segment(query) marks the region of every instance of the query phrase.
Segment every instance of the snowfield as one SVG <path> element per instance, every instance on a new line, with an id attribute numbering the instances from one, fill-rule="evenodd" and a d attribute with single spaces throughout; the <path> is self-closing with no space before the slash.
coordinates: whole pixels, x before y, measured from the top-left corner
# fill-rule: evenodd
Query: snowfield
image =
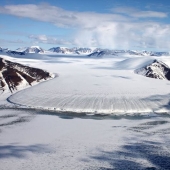
<path id="1" fill-rule="evenodd" d="M 151 57 L 151 56 L 125 55 L 97 57 L 82 56 L 56 55 L 31 54 L 22 58 L 14 58 L 15 61 L 18 62 L 50 71 L 51 72 L 56 73 L 60 76 L 51 80 L 26 89 L 18 92 L 8 98 L 8 101 L 14 104 L 27 107 L 59 111 L 80 112 L 108 114 L 114 113 L 115 114 L 122 114 L 129 113 L 127 114 L 140 113 L 148 113 L 157 112 L 155 113 L 169 112 L 170 108 L 169 106 L 170 90 L 169 92 L 170 82 L 166 80 L 159 80 L 145 77 L 134 73 L 134 70 L 150 64 L 155 59 L 162 61 L 169 65 L 170 61 L 167 56 Z M 8 59 L 12 58 L 7 57 Z"/>
<path id="2" fill-rule="evenodd" d="M 166 80 L 153 79 L 137 74 L 133 71 L 152 63 L 155 59 L 170 65 L 170 60 L 167 56 L 151 57 L 135 56 L 129 55 L 96 57 L 61 55 L 30 54 L 23 56 L 15 55 L 15 57 L 0 55 L 4 59 L 49 71 L 59 76 L 11 94 L 9 90 L 0 93 L 0 170 L 7 170 L 11 169 L 18 170 L 45 170 L 49 169 L 70 170 L 122 170 L 126 169 L 143 170 L 151 169 L 158 170 L 169 170 L 170 164 L 170 115 L 169 117 L 170 109 L 169 103 L 170 99 L 170 82 Z"/>
<path id="3" fill-rule="evenodd" d="M 57 116 L 53 113 L 42 111 L 20 110 L 0 110 L 0 170 L 8 170 L 12 169 L 17 170 L 45 170 L 49 169 L 70 170 L 103 170 L 107 169 L 112 170 L 122 170 L 126 169 L 143 170 L 147 169 L 162 170 L 168 170 L 170 166 L 170 155 L 169 151 L 170 133 L 170 117 L 163 116 L 145 117 L 140 116 L 124 117 L 116 116 L 118 117 L 82 116 L 78 117 L 64 114 L 60 114 Z"/>

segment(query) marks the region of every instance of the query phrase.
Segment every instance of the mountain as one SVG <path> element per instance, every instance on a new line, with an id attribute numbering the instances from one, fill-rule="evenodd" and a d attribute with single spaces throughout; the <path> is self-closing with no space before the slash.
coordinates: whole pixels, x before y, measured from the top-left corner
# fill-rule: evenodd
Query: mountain
<path id="1" fill-rule="evenodd" d="M 125 54 L 129 55 L 133 55 L 146 56 L 170 56 L 170 53 L 168 52 L 154 52 L 142 51 L 126 50 L 115 50 L 103 49 L 105 50 L 99 49 L 98 51 L 94 51 L 94 52 L 88 55 L 88 56 L 93 57 L 99 57 L 113 55 Z"/>
<path id="2" fill-rule="evenodd" d="M 30 47 L 19 48 L 15 51 L 17 52 L 28 53 L 44 53 L 44 51 L 41 47 L 37 46 L 32 46 Z"/>
<path id="3" fill-rule="evenodd" d="M 62 54 L 74 54 L 87 55 L 93 53 L 93 52 L 98 50 L 99 49 L 86 48 L 82 48 L 76 47 L 72 48 L 62 47 L 52 47 L 54 48 L 50 48 L 48 51 L 57 53 Z"/>
<path id="4" fill-rule="evenodd" d="M 170 56 L 170 53 L 168 52 L 159 52 L 145 51 L 141 51 L 137 52 L 137 50 L 134 54 L 145 56 Z"/>
<path id="5" fill-rule="evenodd" d="M 68 54 L 73 53 L 73 50 L 70 49 L 65 47 L 55 47 L 51 48 L 47 51 L 58 53 L 64 54 Z"/>
<path id="6" fill-rule="evenodd" d="M 8 49 L 2 49 L 0 46 L 0 52 L 2 53 L 6 53 L 10 55 L 25 55 L 29 53 L 41 53 L 39 54 L 44 53 L 44 51 L 41 47 L 37 46 L 32 46 L 30 47 L 19 48 L 16 50 L 11 50 L 7 48 Z"/>
<path id="7" fill-rule="evenodd" d="M 32 46 L 30 47 L 19 48 L 16 50 L 9 50 L 8 48 L 4 49 L 0 47 L 0 53 L 6 53 L 14 55 L 25 55 L 31 53 L 37 53 L 41 54 L 48 53 L 53 53 L 71 55 L 86 55 L 92 57 L 113 56 L 111 55 L 131 55 L 148 56 L 170 56 L 170 52 L 159 52 L 145 51 L 127 50 L 115 50 L 96 48 L 86 48 L 80 47 L 82 48 L 76 47 L 72 48 L 64 47 L 53 47 L 46 51 L 40 47 L 38 46 Z"/>
<path id="8" fill-rule="evenodd" d="M 116 52 L 111 50 L 104 50 L 100 51 L 101 50 L 97 51 L 96 51 L 88 55 L 88 56 L 93 57 L 101 57 L 105 55 L 116 55 Z"/>
<path id="9" fill-rule="evenodd" d="M 134 55 L 138 55 L 140 54 L 135 51 L 127 50 L 129 51 L 123 50 L 115 50 L 103 49 L 99 49 L 99 50 L 92 53 L 87 56 L 93 57 L 97 57 L 108 56 L 114 55 L 125 54 Z"/>
<path id="10" fill-rule="evenodd" d="M 71 49 L 77 54 L 87 54 L 87 55 L 95 51 L 97 49 L 85 48 L 79 48 L 75 47 Z"/>
<path id="11" fill-rule="evenodd" d="M 9 50 L 5 52 L 8 54 L 19 55 L 25 55 L 25 52 L 21 52 Z"/>
<path id="12" fill-rule="evenodd" d="M 4 48 L 0 47 L 0 52 L 8 52 L 10 50 L 8 48 Z"/>
<path id="13" fill-rule="evenodd" d="M 170 68 L 164 63 L 160 61 L 156 60 L 155 60 L 150 64 L 149 64 L 146 66 L 142 68 L 137 69 L 136 68 L 135 73 L 138 74 L 148 77 L 157 79 L 170 80 Z"/>
<path id="14" fill-rule="evenodd" d="M 30 86 L 34 83 L 49 79 L 53 77 L 50 73 L 41 69 L 35 68 L 34 68 L 17 63 L 16 63 L 0 58 L 0 90 L 4 90 L 8 89 L 12 92 L 20 88 L 25 87 L 30 85 Z"/>
<path id="15" fill-rule="evenodd" d="M 170 53 L 168 52 L 152 52 L 151 51 L 150 56 L 170 56 Z"/>

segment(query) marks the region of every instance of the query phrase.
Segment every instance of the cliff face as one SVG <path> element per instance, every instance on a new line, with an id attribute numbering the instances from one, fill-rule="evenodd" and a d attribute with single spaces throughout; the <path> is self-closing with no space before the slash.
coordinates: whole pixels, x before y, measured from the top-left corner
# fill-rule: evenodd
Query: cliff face
<path id="1" fill-rule="evenodd" d="M 35 68 L 34 68 L 17 63 L 12 62 L 7 60 L 5 60 L 2 58 L 0 58 L 0 90 L 4 90 L 10 88 L 8 89 L 12 92 L 20 87 L 29 86 L 29 85 L 31 86 L 33 82 L 38 82 L 42 80 L 46 80 L 50 78 L 52 78 L 51 77 L 50 73 L 41 69 Z"/>

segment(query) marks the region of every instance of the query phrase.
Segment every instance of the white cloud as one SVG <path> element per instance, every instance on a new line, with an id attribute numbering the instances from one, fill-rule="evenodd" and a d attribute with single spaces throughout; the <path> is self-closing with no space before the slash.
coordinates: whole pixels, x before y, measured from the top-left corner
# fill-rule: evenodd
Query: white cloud
<path id="1" fill-rule="evenodd" d="M 139 47 L 143 49 L 151 48 L 154 49 L 169 49 L 170 47 L 170 25 L 163 25 L 156 23 L 122 23 L 116 22 L 118 23 L 113 23 L 108 25 L 105 27 L 99 27 L 94 30 L 91 31 L 87 30 L 81 30 L 76 37 L 78 37 L 76 43 L 77 41 L 77 44 L 88 46 L 88 45 L 99 46 L 107 48 L 125 49 L 129 49 Z"/>
<path id="2" fill-rule="evenodd" d="M 113 14 L 103 14 L 92 12 L 79 12 L 67 11 L 61 8 L 59 8 L 55 6 L 51 6 L 46 4 L 42 4 L 38 5 L 28 4 L 30 5 L 10 5 L 2 7 L 0 7 L 0 13 L 8 14 L 20 17 L 24 17 L 31 18 L 37 20 L 46 22 L 50 22 L 58 26 L 63 27 L 77 27 L 90 28 L 96 26 L 100 23 L 105 22 L 124 21 L 126 21 L 128 18 L 121 15 Z"/>
<path id="3" fill-rule="evenodd" d="M 39 43 L 50 44 L 55 44 L 58 45 L 56 44 L 67 45 L 71 45 L 71 41 L 67 41 L 63 39 L 57 39 L 57 38 L 45 35 L 31 35 L 27 37 L 33 40 L 33 42 Z"/>
<path id="4" fill-rule="evenodd" d="M 168 14 L 163 12 L 151 11 L 142 11 L 135 8 L 124 7 L 120 7 L 118 8 L 113 8 L 112 11 L 119 14 L 125 14 L 132 17 L 139 18 L 164 18 L 168 17 Z"/>
<path id="5" fill-rule="evenodd" d="M 7 44 L 12 43 L 23 44 L 24 42 L 24 41 L 19 39 L 13 40 L 0 39 L 0 44 Z"/>
<path id="6" fill-rule="evenodd" d="M 112 10 L 116 13 L 107 13 L 107 14 L 91 12 L 81 12 L 69 11 L 59 8 L 55 6 L 51 6 L 46 4 L 41 4 L 39 5 L 11 5 L 0 7 L 0 13 L 10 14 L 16 16 L 21 17 L 25 17 L 41 21 L 52 23 L 59 27 L 64 27 L 73 28 L 77 31 L 72 36 L 72 40 L 59 39 L 45 35 L 32 35 L 28 37 L 34 41 L 49 44 L 54 44 L 69 45 L 73 44 L 79 46 L 95 46 L 107 48 L 128 49 L 138 47 L 143 48 L 166 49 L 170 49 L 170 39 L 167 37 L 170 37 L 170 25 L 152 21 L 148 22 L 146 20 L 147 17 L 152 18 L 164 18 L 169 16 L 165 13 L 154 11 L 140 11 L 136 9 L 132 8 L 119 8 Z M 145 20 L 142 19 L 145 18 Z"/>
<path id="7" fill-rule="evenodd" d="M 12 44 L 14 46 L 16 47 L 14 48 L 18 48 L 18 46 L 25 44 L 25 45 L 28 43 L 20 39 L 11 40 L 7 39 L 0 39 L 0 47 L 6 48 L 10 48 L 8 47 Z"/>

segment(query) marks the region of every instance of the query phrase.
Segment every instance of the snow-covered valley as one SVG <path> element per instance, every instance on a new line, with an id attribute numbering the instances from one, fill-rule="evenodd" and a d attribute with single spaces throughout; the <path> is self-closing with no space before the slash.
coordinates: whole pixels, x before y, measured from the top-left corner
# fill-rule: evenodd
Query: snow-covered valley
<path id="1" fill-rule="evenodd" d="M 0 170 L 170 170 L 170 0 L 161 1 L 157 0 L 101 0 L 95 1 L 87 0 L 83 1 L 55 0 L 1 0 L 0 7 L 0 133 Z"/>
<path id="2" fill-rule="evenodd" d="M 117 170 L 128 169 L 152 169 L 157 170 L 161 169 L 168 170 L 170 166 L 169 160 L 170 156 L 169 148 L 170 136 L 170 108 L 169 104 L 170 96 L 170 83 L 166 77 L 169 69 L 170 61 L 169 56 L 158 56 L 122 55 L 97 57 L 77 55 L 66 55 L 32 54 L 11 56 L 4 55 L 0 55 L 4 59 L 15 63 L 19 63 L 23 65 L 48 71 L 57 75 L 55 78 L 28 86 L 12 93 L 8 89 L 1 91 L 0 100 L 0 169 L 5 170 L 9 169 L 22 170 L 28 170 L 32 169 L 41 170 L 51 169 L 76 170 L 97 170 L 113 169 Z M 155 78 L 145 77 L 149 70 L 152 76 L 156 74 Z M 162 66 L 162 62 L 166 64 L 166 69 Z M 134 71 L 138 69 L 138 74 Z M 159 62 L 154 63 L 155 60 Z"/>
<path id="3" fill-rule="evenodd" d="M 8 98 L 8 101 L 19 106 L 59 111 L 79 112 L 90 113 L 110 114 L 112 113 L 117 114 L 150 113 L 154 112 L 159 113 L 169 112 L 170 107 L 169 106 L 169 88 L 170 84 L 168 80 L 162 80 L 146 77 L 135 73 L 135 70 L 146 66 L 156 60 L 164 62 L 169 65 L 170 61 L 168 56 L 145 56 L 131 55 L 105 56 L 100 58 L 87 56 L 54 55 L 34 54 L 30 54 L 27 56 L 16 58 L 6 56 L 7 59 L 34 67 L 38 67 L 42 69 L 47 70 L 50 72 L 57 73 L 59 76 L 53 79 L 18 92 Z"/>

